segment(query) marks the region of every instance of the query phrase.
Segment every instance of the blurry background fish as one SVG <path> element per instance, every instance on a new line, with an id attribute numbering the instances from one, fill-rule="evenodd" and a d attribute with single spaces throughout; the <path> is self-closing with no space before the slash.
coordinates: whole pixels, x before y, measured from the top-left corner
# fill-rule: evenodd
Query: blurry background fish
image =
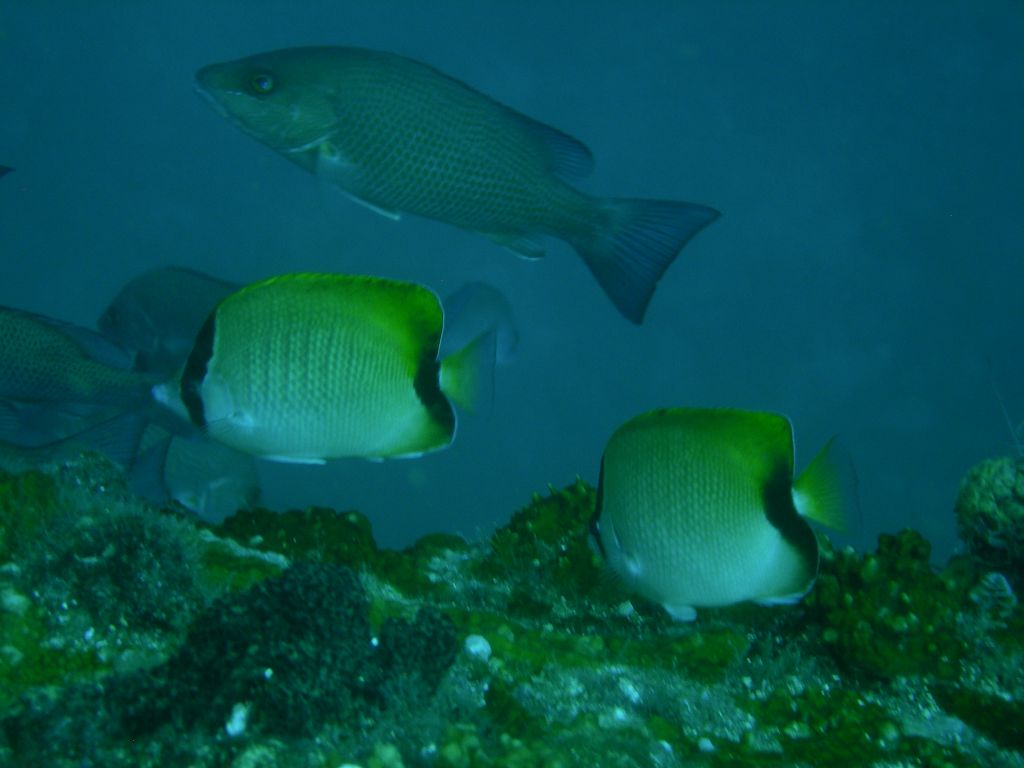
<path id="1" fill-rule="evenodd" d="M 274 509 L 315 503 L 366 512 L 382 542 L 401 545 L 430 530 L 487 531 L 548 483 L 596 482 L 600 453 L 613 430 L 636 413 L 668 404 L 718 404 L 786 413 L 798 427 L 797 452 L 804 457 L 837 432 L 857 459 L 864 522 L 855 542 L 873 545 L 876 532 L 909 525 L 925 532 L 940 559 L 956 542 L 952 505 L 962 473 L 979 458 L 1014 449 L 990 387 L 985 353 L 992 355 L 1011 415 L 1024 414 L 1024 302 L 1024 219 L 1024 79 L 1024 6 L 1015 0 L 943 3 L 669 2 L 360 2 L 307 0 L 299 14 L 285 1 L 90 3 L 57 0 L 47 3 L 0 3 L 0 71 L 13 73 L 0 92 L 0 157 L 18 169 L 0 182 L 0 303 L 91 325 L 127 280 L 172 263 L 244 284 L 287 270 L 340 271 L 416 281 L 446 297 L 467 281 L 498 286 L 517 313 L 520 342 L 515 364 L 500 372 L 491 413 L 465 420 L 452 448 L 412 462 L 342 462 L 324 467 L 260 466 L 265 502 Z M 355 45 L 397 52 L 455 75 L 531 117 L 584 140 L 598 160 L 585 188 L 625 196 L 679 197 L 712 204 L 726 215 L 694 240 L 662 279 L 641 328 L 622 321 L 571 249 L 556 241 L 544 261 L 522 265 L 477 235 L 413 216 L 396 225 L 359 206 L 327 201 L 320 185 L 216 115 L 192 90 L 197 68 L 264 50 L 311 44 Z"/>
<path id="2" fill-rule="evenodd" d="M 171 375 L 182 366 L 204 321 L 220 300 L 241 286 L 192 269 L 177 267 L 160 267 L 133 278 L 118 292 L 99 318 L 97 327 L 107 336 L 135 352 L 134 366 L 136 370 Z"/>
<path id="3" fill-rule="evenodd" d="M 12 171 L 13 169 L 9 167 L 0 165 L 0 177 L 1 177 Z"/>
<path id="4" fill-rule="evenodd" d="M 149 424 L 143 436 L 138 453 L 131 465 L 129 479 L 134 490 L 150 499 L 172 499 L 204 520 L 218 522 L 238 510 L 254 507 L 260 500 L 260 482 L 255 460 L 250 456 L 213 440 L 197 435 L 187 437 L 172 434 L 157 425 Z"/>
<path id="5" fill-rule="evenodd" d="M 116 345 L 98 333 L 50 318 L 7 307 L 0 307 L 0 397 L 18 401 L 72 404 L 122 404 L 128 407 L 149 401 L 149 391 L 158 379 L 127 369 L 132 352 Z"/>
<path id="6" fill-rule="evenodd" d="M 47 317 L 0 306 L 0 458 L 8 465 L 30 462 L 51 462 L 67 459 L 84 450 L 100 451 L 125 469 L 133 489 L 158 503 L 172 498 L 204 518 L 219 519 L 241 507 L 248 507 L 258 499 L 259 487 L 253 459 L 208 440 L 186 424 L 154 406 L 150 389 L 164 377 L 131 369 L 137 353 L 93 331 Z M 135 336 L 145 349 L 153 349 L 153 339 L 167 337 L 160 322 L 150 325 L 153 337 Z M 154 304 L 154 316 L 164 317 Z"/>

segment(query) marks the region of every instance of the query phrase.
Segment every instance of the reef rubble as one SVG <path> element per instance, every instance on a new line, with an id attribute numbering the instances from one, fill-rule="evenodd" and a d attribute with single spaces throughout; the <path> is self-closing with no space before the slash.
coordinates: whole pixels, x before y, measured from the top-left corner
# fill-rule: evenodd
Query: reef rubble
<path id="1" fill-rule="evenodd" d="M 34 766 L 197 766 L 337 768 L 576 766 L 1024 766 L 1024 621 L 1001 550 L 994 558 L 990 543 L 936 566 L 928 542 L 911 529 L 883 535 L 871 553 L 836 548 L 822 535 L 820 573 L 813 590 L 800 605 L 703 610 L 694 624 L 674 623 L 660 608 L 626 595 L 604 569 L 588 537 L 596 492 L 582 479 L 535 496 L 488 539 L 471 543 L 454 534 L 431 534 L 400 552 L 379 547 L 363 514 L 322 508 L 276 512 L 260 509 L 240 512 L 216 526 L 196 522 L 177 508 L 157 508 L 131 495 L 112 464 L 88 455 L 48 467 L 0 473 L 0 764 Z"/>

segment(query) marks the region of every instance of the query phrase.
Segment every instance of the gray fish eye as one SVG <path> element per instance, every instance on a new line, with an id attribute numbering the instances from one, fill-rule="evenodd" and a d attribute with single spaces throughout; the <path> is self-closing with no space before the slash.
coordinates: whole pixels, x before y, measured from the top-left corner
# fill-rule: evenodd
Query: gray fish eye
<path id="1" fill-rule="evenodd" d="M 269 93 L 274 88 L 274 80 L 271 75 L 264 73 L 258 73 L 251 78 L 250 84 L 254 92 L 261 94 Z"/>

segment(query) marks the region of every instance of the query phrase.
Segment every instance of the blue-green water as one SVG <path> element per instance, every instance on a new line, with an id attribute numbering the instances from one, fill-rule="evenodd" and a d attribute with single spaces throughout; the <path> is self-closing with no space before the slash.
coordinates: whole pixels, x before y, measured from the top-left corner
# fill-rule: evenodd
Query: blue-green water
<path id="1" fill-rule="evenodd" d="M 538 486 L 596 477 L 603 444 L 613 429 L 635 413 L 662 405 L 722 405 L 782 411 L 796 424 L 798 463 L 833 433 L 841 434 L 857 462 L 864 519 L 853 541 L 867 546 L 877 531 L 912 523 L 946 553 L 954 547 L 950 501 L 961 473 L 977 459 L 1009 449 L 1010 435 L 992 392 L 989 357 L 1013 418 L 1024 418 L 1020 345 L 1024 179 L 1021 12 L 1019 4 L 693 3 L 285 3 L 11 2 L 0 8 L 0 70 L 9 73 L 0 94 L 0 161 L 17 169 L 0 186 L 1 302 L 90 326 L 123 282 L 155 266 L 181 263 L 239 282 L 300 269 L 371 273 L 423 282 L 445 296 L 468 280 L 484 280 L 502 288 L 518 316 L 522 340 L 517 363 L 499 371 L 493 411 L 464 420 L 451 450 L 413 463 L 341 462 L 323 469 L 265 466 L 265 493 L 272 507 L 320 503 L 366 510 L 384 541 L 399 544 L 432 529 L 484 534 L 502 521 L 504 510 Z M 192 91 L 193 73 L 204 64 L 300 43 L 379 47 L 425 61 L 586 142 L 598 161 L 584 188 L 590 193 L 675 198 L 713 205 L 724 215 L 690 244 L 665 275 L 642 327 L 621 321 L 574 253 L 558 242 L 541 263 L 525 263 L 476 235 L 411 216 L 395 224 L 349 201 L 231 127 Z"/>

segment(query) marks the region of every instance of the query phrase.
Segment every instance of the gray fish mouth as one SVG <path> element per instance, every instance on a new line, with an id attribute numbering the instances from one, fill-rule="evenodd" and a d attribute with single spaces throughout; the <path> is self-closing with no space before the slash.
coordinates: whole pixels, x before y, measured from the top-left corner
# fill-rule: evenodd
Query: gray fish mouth
<path id="1" fill-rule="evenodd" d="M 216 96 L 214 92 L 204 86 L 197 74 L 197 78 L 193 84 L 193 90 L 198 94 L 218 112 L 222 117 L 227 118 L 231 117 L 221 100 Z"/>

